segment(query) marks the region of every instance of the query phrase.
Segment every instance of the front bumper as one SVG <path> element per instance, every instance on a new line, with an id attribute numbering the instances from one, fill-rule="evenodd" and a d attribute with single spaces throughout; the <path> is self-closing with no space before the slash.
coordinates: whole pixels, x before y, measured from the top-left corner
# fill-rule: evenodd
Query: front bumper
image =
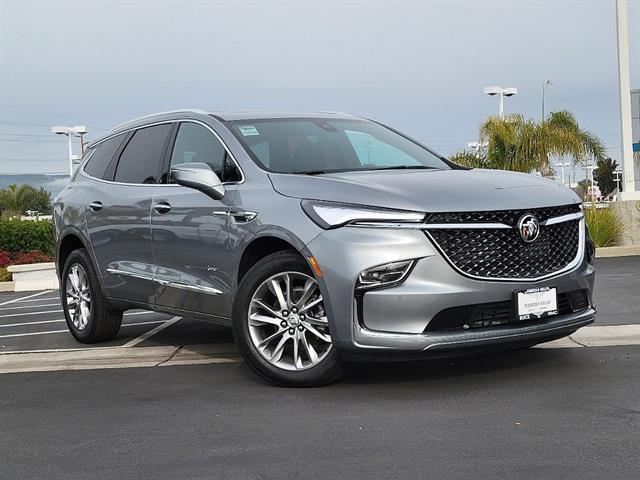
<path id="1" fill-rule="evenodd" d="M 322 268 L 323 276 L 320 285 L 329 315 L 332 340 L 337 348 L 350 351 L 444 352 L 524 344 L 534 344 L 571 334 L 579 328 L 593 322 L 595 318 L 592 296 L 594 281 L 593 268 L 583 262 L 571 271 L 539 281 L 487 281 L 468 278 L 455 271 L 440 254 L 422 231 L 405 229 L 379 229 L 346 227 L 324 232 L 306 246 Z M 510 301 L 515 290 L 546 286 L 557 288 L 558 294 L 578 290 L 587 291 L 588 306 L 581 311 L 553 317 L 534 323 L 513 323 L 491 327 L 454 331 L 426 331 L 430 320 L 443 310 L 458 306 Z M 360 306 L 354 294 L 357 276 L 361 271 L 373 266 L 407 259 L 419 259 L 411 272 L 403 283 L 395 287 L 368 291 L 363 295 Z"/>

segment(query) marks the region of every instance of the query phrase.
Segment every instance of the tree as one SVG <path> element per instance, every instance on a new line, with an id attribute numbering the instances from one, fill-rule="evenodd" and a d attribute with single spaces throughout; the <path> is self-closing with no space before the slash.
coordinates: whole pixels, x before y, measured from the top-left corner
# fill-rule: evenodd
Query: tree
<path id="1" fill-rule="evenodd" d="M 466 151 L 458 152 L 451 157 L 451 161 L 475 168 L 489 168 L 525 172 L 539 171 L 547 177 L 553 173 L 550 162 L 551 157 L 571 157 L 577 163 L 583 163 L 590 158 L 598 160 L 604 158 L 605 148 L 601 141 L 592 133 L 582 129 L 573 115 L 567 111 L 559 111 L 550 113 L 548 118 L 541 122 L 525 119 L 521 114 L 513 114 L 503 118 L 490 116 L 480 127 L 480 144 L 486 143 L 487 147 L 476 154 Z"/>
<path id="2" fill-rule="evenodd" d="M 0 213 L 5 217 L 10 217 L 23 215 L 28 210 L 34 210 L 46 214 L 51 212 L 51 196 L 49 192 L 42 187 L 38 188 L 26 184 L 20 185 L 13 184 L 4 189 L 0 190 Z"/>
<path id="3" fill-rule="evenodd" d="M 584 180 L 580 180 L 577 184 L 577 186 L 575 189 L 576 194 L 584 201 L 584 200 L 588 200 L 588 195 L 589 189 L 591 185 L 589 180 L 587 179 L 582 179 Z"/>
<path id="4" fill-rule="evenodd" d="M 597 183 L 600 189 L 601 195 L 605 197 L 615 190 L 617 186 L 614 177 L 613 172 L 619 167 L 616 161 L 609 158 L 598 160 L 597 165 L 598 168 L 594 171 L 594 179 Z"/>

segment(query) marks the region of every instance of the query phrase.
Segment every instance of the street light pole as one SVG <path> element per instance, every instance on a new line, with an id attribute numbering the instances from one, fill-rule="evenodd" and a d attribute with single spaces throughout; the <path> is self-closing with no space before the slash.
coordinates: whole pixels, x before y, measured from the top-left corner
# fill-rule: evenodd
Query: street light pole
<path id="1" fill-rule="evenodd" d="M 561 182 L 564 187 L 565 184 L 565 172 L 564 167 L 567 166 L 571 166 L 571 163 L 569 162 L 561 162 L 557 164 L 556 165 L 556 166 L 561 168 Z"/>
<path id="2" fill-rule="evenodd" d="M 74 159 L 72 145 L 72 139 L 75 134 L 82 135 L 87 133 L 86 126 L 53 126 L 52 129 L 52 133 L 60 135 L 66 135 L 68 143 L 68 151 L 69 171 L 70 179 L 73 175 L 73 167 Z"/>
<path id="3" fill-rule="evenodd" d="M 518 91 L 517 88 L 513 87 L 489 86 L 484 88 L 484 94 L 491 96 L 498 95 L 498 110 L 500 118 L 504 118 L 504 96 L 508 97 L 512 96 L 517 95 Z"/>
<path id="4" fill-rule="evenodd" d="M 552 82 L 550 80 L 546 80 L 546 81 L 543 85 L 542 93 L 541 112 L 541 122 L 544 122 L 545 118 L 545 100 L 546 88 L 549 86 L 553 86 Z"/>

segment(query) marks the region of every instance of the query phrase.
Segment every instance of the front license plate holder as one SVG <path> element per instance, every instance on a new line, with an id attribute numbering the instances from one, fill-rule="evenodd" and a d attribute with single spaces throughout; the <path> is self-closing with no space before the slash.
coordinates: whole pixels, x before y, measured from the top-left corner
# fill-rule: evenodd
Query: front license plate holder
<path id="1" fill-rule="evenodd" d="M 558 314 L 557 287 L 543 287 L 541 288 L 533 288 L 514 292 L 515 318 L 518 321 L 535 320 L 557 315 Z"/>

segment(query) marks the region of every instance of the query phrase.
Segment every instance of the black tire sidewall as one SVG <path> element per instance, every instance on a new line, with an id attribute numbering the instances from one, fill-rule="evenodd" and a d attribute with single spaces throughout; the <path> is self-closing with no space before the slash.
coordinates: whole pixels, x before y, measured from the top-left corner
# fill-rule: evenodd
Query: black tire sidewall
<path id="1" fill-rule="evenodd" d="M 79 341 L 83 343 L 88 343 L 105 340 L 96 334 L 99 321 L 108 321 L 111 312 L 106 304 L 106 300 L 103 295 L 101 289 L 93 264 L 86 250 L 84 249 L 77 249 L 70 254 L 65 263 L 60 281 L 60 294 L 66 323 L 72 335 Z M 73 323 L 69 314 L 66 296 L 68 276 L 68 272 L 74 264 L 78 264 L 83 267 L 87 275 L 88 284 L 90 289 L 91 304 L 90 307 L 90 318 L 86 328 L 82 330 L 77 329 Z"/>
<path id="2" fill-rule="evenodd" d="M 308 369 L 299 371 L 290 371 L 273 366 L 258 352 L 251 339 L 248 324 L 248 316 L 249 304 L 256 289 L 269 277 L 287 271 L 294 271 L 313 276 L 305 260 L 295 252 L 277 252 L 266 257 L 255 264 L 245 275 L 240 283 L 234 302 L 232 327 L 235 340 L 242 356 L 253 370 L 269 382 L 281 386 L 311 387 L 329 383 L 337 378 L 342 371 L 342 357 L 339 351 L 334 346 L 326 357 L 317 365 Z"/>

